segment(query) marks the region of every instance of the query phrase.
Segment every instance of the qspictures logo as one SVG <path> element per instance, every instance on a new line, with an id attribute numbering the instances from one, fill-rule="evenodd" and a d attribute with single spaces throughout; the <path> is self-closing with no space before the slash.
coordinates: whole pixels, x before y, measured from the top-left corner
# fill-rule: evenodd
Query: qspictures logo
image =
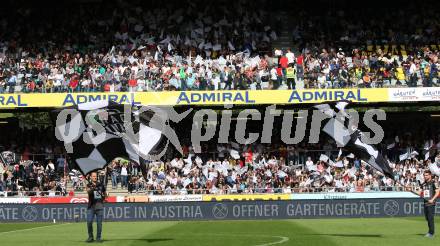
<path id="1" fill-rule="evenodd" d="M 386 120 L 385 110 L 373 109 L 366 111 L 361 120 L 358 112 L 352 109 L 345 109 L 348 103 L 337 103 L 334 108 L 328 104 L 316 105 L 306 110 L 277 109 L 275 105 L 267 106 L 264 110 L 248 109 L 239 110 L 233 122 L 233 113 L 230 106 L 226 107 L 222 110 L 203 109 L 195 111 L 189 109 L 181 113 L 176 112 L 171 106 L 166 108 L 126 105 L 117 105 L 117 107 L 106 107 L 94 109 L 88 109 L 72 108 L 63 110 L 57 115 L 55 133 L 56 137 L 63 142 L 68 153 L 74 153 L 74 146 L 78 146 L 78 140 L 94 147 L 89 150 L 90 155 L 98 156 L 104 162 L 104 153 L 100 150 L 111 140 L 116 147 L 115 139 L 121 139 L 129 154 L 134 153 L 146 159 L 159 159 L 166 153 L 163 151 L 152 158 L 147 152 L 143 152 L 144 147 L 153 148 L 160 140 L 154 136 L 164 135 L 166 139 L 166 145 L 171 144 L 182 153 L 182 148 L 175 128 L 171 128 L 171 122 L 178 123 L 192 116 L 191 141 L 195 153 L 201 153 L 201 145 L 219 135 L 216 143 L 225 144 L 232 142 L 245 145 L 249 145 L 259 141 L 268 144 L 272 143 L 272 137 L 275 117 L 282 117 L 281 141 L 287 144 L 297 144 L 304 141 L 317 144 L 322 130 L 334 138 L 339 147 L 345 146 L 354 132 L 360 132 L 360 138 L 364 144 L 376 144 L 381 142 L 384 136 L 384 131 L 375 120 Z M 249 121 L 260 121 L 263 127 L 261 132 L 252 132 L 248 127 Z M 358 125 L 360 121 L 371 131 L 365 133 L 358 131 Z M 232 122 L 236 123 L 234 135 L 230 136 Z"/>

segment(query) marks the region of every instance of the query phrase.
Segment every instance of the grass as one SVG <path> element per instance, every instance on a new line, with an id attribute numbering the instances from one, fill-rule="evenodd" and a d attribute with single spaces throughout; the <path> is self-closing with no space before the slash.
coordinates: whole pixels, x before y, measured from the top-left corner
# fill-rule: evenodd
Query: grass
<path id="1" fill-rule="evenodd" d="M 401 246 L 408 245 L 415 246 L 440 245 L 440 236 L 431 239 L 422 237 L 427 230 L 427 226 L 422 217 L 417 218 L 339 219 L 285 220 L 247 221 L 214 221 L 192 222 L 105 222 L 103 237 L 104 241 L 103 245 L 144 245 L 167 246 L 173 245 L 184 246 L 195 245 L 224 246 L 287 245 L 321 245 L 325 246 L 342 245 L 372 245 Z M 61 224 L 29 223 L 9 224 L 0 224 L 0 246 L 14 246 L 37 245 L 46 246 L 55 245 L 59 246 L 82 245 L 90 245 L 83 242 L 87 236 L 85 223 Z M 440 218 L 436 222 L 436 226 L 440 226 Z"/>

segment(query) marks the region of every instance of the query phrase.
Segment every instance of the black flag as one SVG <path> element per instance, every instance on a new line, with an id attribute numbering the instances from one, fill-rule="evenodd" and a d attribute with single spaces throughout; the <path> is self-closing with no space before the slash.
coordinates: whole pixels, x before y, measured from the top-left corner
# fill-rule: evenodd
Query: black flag
<path id="1" fill-rule="evenodd" d="M 342 147 L 348 151 L 351 152 L 374 168 L 388 177 L 394 179 L 392 170 L 387 161 L 375 147 L 362 141 L 362 132 L 357 127 L 351 126 L 348 123 L 351 115 L 344 111 L 349 102 L 342 101 L 334 104 L 323 104 L 315 105 L 314 107 L 330 117 L 332 117 L 324 124 L 323 131 L 325 132 L 331 137 Z"/>
<path id="2" fill-rule="evenodd" d="M 11 151 L 4 151 L 0 153 L 0 159 L 4 164 L 8 166 L 19 162 L 19 161 L 15 153 Z"/>
<path id="3" fill-rule="evenodd" d="M 66 109 L 53 111 L 52 118 L 56 125 L 55 130 L 58 139 L 63 141 L 70 159 L 71 168 L 79 169 L 82 174 L 86 175 L 96 170 L 102 169 L 117 157 L 126 158 L 137 163 L 142 164 L 147 156 L 155 152 L 164 138 L 160 129 L 151 126 L 152 120 L 155 112 L 149 111 L 139 113 L 139 107 L 128 105 L 131 109 L 127 112 L 127 106 L 109 102 L 93 102 Z M 101 131 L 97 131 L 96 125 L 102 126 Z M 102 137 L 97 138 L 98 134 Z M 95 140 L 91 141 L 92 136 Z M 131 130 L 127 129 L 129 125 Z"/>
<path id="4" fill-rule="evenodd" d="M 390 178 L 394 179 L 393 172 L 387 161 L 383 156 L 374 146 L 362 142 L 361 138 L 362 132 L 357 128 L 351 135 L 350 140 L 345 148 L 370 165 L 378 171 L 382 173 L 386 176 Z"/>

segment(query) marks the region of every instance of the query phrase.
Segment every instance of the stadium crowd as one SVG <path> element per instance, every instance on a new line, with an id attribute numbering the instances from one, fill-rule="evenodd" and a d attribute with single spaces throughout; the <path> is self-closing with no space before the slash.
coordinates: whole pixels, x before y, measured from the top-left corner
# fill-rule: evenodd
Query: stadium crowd
<path id="1" fill-rule="evenodd" d="M 118 1 L 103 5 L 90 3 L 75 5 L 75 14 L 68 6 L 51 12 L 50 8 L 21 8 L 4 14 L 0 21 L 0 93 L 131 91 L 250 89 L 291 89 L 300 86 L 307 88 L 330 88 L 400 86 L 437 86 L 439 77 L 439 26 L 435 9 L 428 4 L 410 3 L 399 11 L 389 11 L 385 9 L 335 9 L 322 13 L 315 8 L 294 9 L 287 13 L 292 22 L 282 23 L 277 9 L 268 1 L 240 1 L 233 2 L 215 1 L 205 5 L 198 1 L 183 1 L 171 4 L 151 1 L 147 5 Z M 273 44 L 279 37 L 281 29 L 287 25 L 291 31 L 293 44 L 296 48 L 292 50 L 283 50 Z"/>
<path id="2" fill-rule="evenodd" d="M 331 141 L 320 144 L 301 144 L 297 145 L 269 144 L 238 145 L 234 143 L 226 145 L 218 145 L 216 150 L 207 149 L 201 154 L 194 154 L 191 147 L 184 146 L 184 157 L 173 157 L 172 153 L 162 161 L 149 163 L 148 172 L 143 176 L 140 165 L 121 159 L 114 160 L 106 169 L 99 172 L 99 179 L 108 185 L 110 191 L 123 191 L 152 194 L 208 194 L 318 192 L 323 191 L 346 192 L 389 191 L 403 188 L 401 184 L 416 186 L 423 181 L 423 171 L 433 162 L 440 166 L 440 143 L 437 135 L 433 134 L 430 140 L 406 133 L 386 140 L 379 147 L 388 160 L 394 171 L 395 179 L 401 182 L 396 184 L 391 178 L 386 178 L 351 153 L 340 152 Z M 19 157 L 16 162 L 9 165 L 1 165 L 0 191 L 6 191 L 10 195 L 24 194 L 33 195 L 65 195 L 84 188 L 85 178 L 77 170 L 69 170 L 60 148 L 46 143 L 30 142 L 21 146 L 14 144 L 3 145 L 4 149 L 15 152 Z M 35 150 L 45 155 L 32 156 Z"/>
<path id="3" fill-rule="evenodd" d="M 296 153 L 294 147 L 282 147 L 277 154 L 266 152 L 255 152 L 248 148 L 240 159 L 231 158 L 208 158 L 206 162 L 197 157 L 193 160 L 177 158 L 167 162 L 151 162 L 147 180 L 133 174 L 128 184 L 129 192 L 145 190 L 150 194 L 214 194 L 253 193 L 282 193 L 305 192 L 355 192 L 403 190 L 402 185 L 378 173 L 364 162 L 352 155 L 338 157 L 334 155 L 329 156 L 322 154 L 330 151 L 311 152 L 314 154 L 320 154 L 319 158 L 313 158 L 306 153 Z M 417 187 L 423 180 L 423 171 L 432 161 L 419 159 L 415 152 L 402 159 L 390 162 L 394 172 L 395 179 L 408 186 Z M 112 175 L 112 180 L 117 180 L 118 172 L 113 171 L 120 166 L 115 162 Z M 305 163 L 294 164 L 298 157 L 303 158 L 307 156 Z M 434 160 L 440 166 L 440 154 Z M 137 170 L 128 164 L 127 170 Z M 121 172 L 127 175 L 126 171 Z M 284 156 L 280 156 L 284 152 Z"/>

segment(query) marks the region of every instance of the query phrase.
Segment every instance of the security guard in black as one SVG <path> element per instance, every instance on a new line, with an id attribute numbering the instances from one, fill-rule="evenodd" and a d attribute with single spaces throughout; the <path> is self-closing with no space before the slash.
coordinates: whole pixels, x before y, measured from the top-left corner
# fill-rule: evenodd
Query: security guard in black
<path id="1" fill-rule="evenodd" d="M 434 223 L 435 208 L 436 200 L 440 194 L 440 191 L 439 186 L 435 180 L 433 179 L 432 174 L 429 170 L 425 170 L 424 173 L 424 177 L 425 181 L 421 186 L 422 190 L 421 195 L 423 197 L 424 201 L 424 211 L 425 219 L 427 220 L 428 224 L 429 232 L 424 236 L 429 237 L 433 237 L 435 232 Z"/>

